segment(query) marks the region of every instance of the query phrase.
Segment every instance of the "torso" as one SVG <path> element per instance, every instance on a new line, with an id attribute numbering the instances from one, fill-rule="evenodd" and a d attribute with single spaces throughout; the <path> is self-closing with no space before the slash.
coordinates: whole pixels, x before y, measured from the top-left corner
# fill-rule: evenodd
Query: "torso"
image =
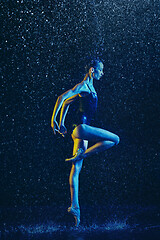
<path id="1" fill-rule="evenodd" d="M 80 94 L 79 95 L 79 111 L 81 114 L 81 123 L 83 123 L 90 124 L 90 123 L 94 116 L 97 108 L 97 103 L 98 99 L 97 94 L 95 90 L 93 85 L 86 83 L 84 83 L 85 87 L 84 90 L 85 91 Z"/>
<path id="2" fill-rule="evenodd" d="M 94 87 L 92 83 L 89 83 L 89 81 L 84 81 L 81 89 L 81 93 L 78 94 L 79 98 L 78 103 L 79 101 L 79 105 L 78 110 L 75 116 L 76 116 L 77 119 L 75 123 L 74 121 L 73 127 L 74 125 L 73 130 L 74 128 L 74 127 L 79 125 L 80 124 L 86 124 L 90 125 L 91 121 L 94 117 L 97 108 L 97 104 L 98 100 L 97 94 Z"/>

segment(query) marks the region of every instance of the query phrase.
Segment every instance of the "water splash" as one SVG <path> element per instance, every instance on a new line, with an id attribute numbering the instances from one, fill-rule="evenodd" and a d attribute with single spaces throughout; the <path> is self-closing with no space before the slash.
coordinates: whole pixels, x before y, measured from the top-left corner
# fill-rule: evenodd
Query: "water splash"
<path id="1" fill-rule="evenodd" d="M 84 226 L 82 225 L 77 228 L 75 227 L 68 227 L 65 225 L 62 226 L 62 225 L 55 224 L 54 222 L 50 221 L 50 222 L 43 224 L 22 225 L 18 225 L 20 226 L 6 228 L 5 231 L 7 233 L 14 233 L 19 232 L 23 234 L 44 234 L 48 233 L 50 234 L 58 232 L 68 232 L 73 231 L 85 233 L 90 232 L 102 232 L 111 231 L 126 230 L 131 228 L 125 221 L 119 222 L 121 221 L 110 222 L 100 225 L 96 224 L 93 224 L 89 226 Z"/>

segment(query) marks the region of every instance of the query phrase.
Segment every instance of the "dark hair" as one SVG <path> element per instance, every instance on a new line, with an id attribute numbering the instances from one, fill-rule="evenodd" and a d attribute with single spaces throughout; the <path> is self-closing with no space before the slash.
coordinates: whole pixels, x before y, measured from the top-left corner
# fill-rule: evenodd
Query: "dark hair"
<path id="1" fill-rule="evenodd" d="M 88 62 L 85 67 L 85 72 L 88 73 L 88 72 L 91 67 L 96 68 L 98 64 L 99 63 L 103 63 L 102 60 L 101 60 L 98 58 L 91 58 Z"/>

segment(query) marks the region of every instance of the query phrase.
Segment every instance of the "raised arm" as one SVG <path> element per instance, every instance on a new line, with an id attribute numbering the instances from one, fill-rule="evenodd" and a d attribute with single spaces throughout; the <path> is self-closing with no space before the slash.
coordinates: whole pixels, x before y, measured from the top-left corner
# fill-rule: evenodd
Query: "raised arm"
<path id="1" fill-rule="evenodd" d="M 58 123 L 57 124 L 56 118 L 59 111 L 62 105 L 65 100 L 70 98 L 75 95 L 77 95 L 84 91 L 85 91 L 85 87 L 84 82 L 82 82 L 78 84 L 73 88 L 67 91 L 58 97 L 58 98 L 56 102 L 53 112 L 51 120 L 51 126 L 53 129 L 55 135 L 57 129 L 58 132 L 59 128 Z M 66 109 L 63 109 L 63 114 L 61 114 L 61 122 L 64 119 L 67 112 Z M 69 107 L 70 106 L 68 106 L 67 111 Z"/>

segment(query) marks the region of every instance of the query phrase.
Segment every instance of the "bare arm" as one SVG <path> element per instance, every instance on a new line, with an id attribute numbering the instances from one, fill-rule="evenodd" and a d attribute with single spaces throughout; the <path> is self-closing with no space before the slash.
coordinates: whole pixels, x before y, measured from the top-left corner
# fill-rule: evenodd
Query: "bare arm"
<path id="1" fill-rule="evenodd" d="M 59 126 L 62 125 L 64 125 L 66 115 L 68 111 L 70 104 L 74 102 L 78 97 L 78 94 L 75 95 L 65 100 L 62 106 L 61 111 L 60 117 Z"/>
<path id="2" fill-rule="evenodd" d="M 84 82 L 82 82 L 78 84 L 73 88 L 71 89 L 59 96 L 56 102 L 53 112 L 51 120 L 51 126 L 53 129 L 54 133 L 57 133 L 54 131 L 59 130 L 59 129 L 56 119 L 58 113 L 62 105 L 65 100 L 70 98 L 75 95 L 79 94 L 83 91 L 85 90 Z M 63 114 L 60 115 L 62 116 L 61 119 L 62 119 L 61 122 L 64 118 L 65 120 L 66 113 L 67 113 L 69 106 L 68 107 L 68 108 L 63 110 Z"/>
<path id="3" fill-rule="evenodd" d="M 59 130 L 58 132 L 64 137 L 67 132 L 67 130 L 64 124 L 65 120 L 65 118 L 67 114 L 70 104 L 74 102 L 78 97 L 78 94 L 75 95 L 65 100 L 63 103 L 61 110 L 59 125 Z"/>

